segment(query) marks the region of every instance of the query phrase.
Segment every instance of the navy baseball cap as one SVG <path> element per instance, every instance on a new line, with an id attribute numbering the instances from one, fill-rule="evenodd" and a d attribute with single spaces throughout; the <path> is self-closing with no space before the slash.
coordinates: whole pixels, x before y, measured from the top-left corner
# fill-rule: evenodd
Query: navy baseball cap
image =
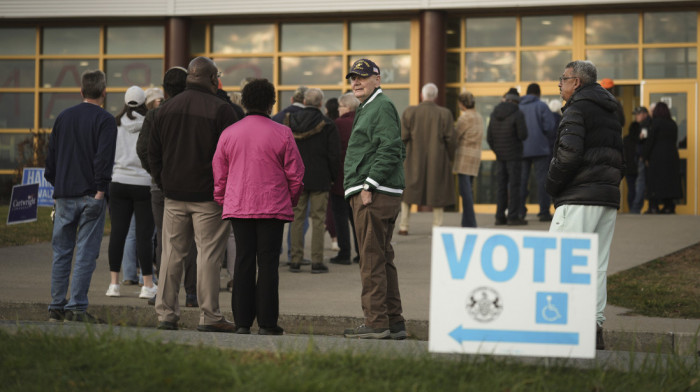
<path id="1" fill-rule="evenodd" d="M 349 72 L 346 76 L 346 79 L 348 79 L 353 75 L 357 75 L 363 77 L 367 77 L 371 75 L 380 75 L 380 70 L 378 66 L 372 61 L 368 59 L 360 59 L 352 64 Z"/>

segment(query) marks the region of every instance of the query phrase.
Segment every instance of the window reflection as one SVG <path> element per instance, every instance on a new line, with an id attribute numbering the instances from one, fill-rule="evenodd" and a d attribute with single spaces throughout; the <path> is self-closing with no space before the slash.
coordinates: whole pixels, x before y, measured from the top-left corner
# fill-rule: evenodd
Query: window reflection
<path id="1" fill-rule="evenodd" d="M 36 45 L 34 28 L 0 28 L 0 55 L 34 55 Z"/>
<path id="2" fill-rule="evenodd" d="M 281 68 L 280 83 L 284 85 L 294 85 L 327 84 L 341 84 L 344 76 L 341 56 L 297 57 L 288 56 L 280 58 Z"/>
<path id="3" fill-rule="evenodd" d="M 34 95 L 31 93 L 9 93 L 5 92 L 0 94 L 0 128 L 33 128 L 34 124 Z"/>
<path id="4" fill-rule="evenodd" d="M 446 39 L 446 44 L 447 48 L 459 48 L 461 44 L 460 40 L 461 26 L 461 19 L 457 18 L 447 18 Z"/>
<path id="5" fill-rule="evenodd" d="M 222 72 L 221 81 L 224 86 L 240 86 L 243 81 L 247 78 L 266 78 L 271 81 L 273 78 L 273 58 L 215 58 L 214 60 L 217 65 L 220 72 Z"/>
<path id="6" fill-rule="evenodd" d="M 558 51 L 525 51 L 521 52 L 521 80 L 538 81 L 546 81 L 557 80 L 562 71 L 564 66 L 571 61 L 571 51 Z"/>
<path id="7" fill-rule="evenodd" d="M 41 62 L 42 66 L 41 73 L 41 85 L 46 88 L 57 87 L 81 87 L 81 76 L 84 71 L 89 70 L 93 70 L 98 68 L 98 60 L 94 59 L 77 59 L 75 60 L 44 60 Z"/>
<path id="8" fill-rule="evenodd" d="M 409 54 L 403 55 L 372 55 L 367 57 L 376 63 L 380 69 L 382 84 L 395 83 L 410 83 L 410 76 L 411 58 Z M 352 64 L 357 60 L 363 57 L 361 56 L 352 56 L 345 70 L 349 69 Z M 344 77 L 345 73 L 341 76 Z"/>
<path id="9" fill-rule="evenodd" d="M 274 51 L 275 26 L 272 24 L 251 24 L 247 25 L 214 25 L 212 38 L 213 44 L 213 51 L 217 53 L 229 54 L 240 53 L 266 53 Z"/>
<path id="10" fill-rule="evenodd" d="M 355 22 L 350 24 L 350 50 L 379 50 L 410 49 L 410 21 L 384 22 L 380 22 Z"/>
<path id="11" fill-rule="evenodd" d="M 515 51 L 497 52 L 478 52 L 466 54 L 466 70 L 465 81 L 470 82 L 502 82 L 515 80 Z"/>
<path id="12" fill-rule="evenodd" d="M 586 43 L 590 45 L 605 44 L 631 44 L 638 43 L 639 31 L 638 33 L 639 18 L 639 14 L 592 14 L 586 16 Z"/>
<path id="13" fill-rule="evenodd" d="M 695 78 L 697 67 L 697 49 L 693 47 L 691 48 L 666 48 L 644 49 L 643 56 L 644 78 Z"/>
<path id="14" fill-rule="evenodd" d="M 382 92 L 388 96 L 394 104 L 400 117 L 402 114 L 409 105 L 409 89 L 390 89 L 382 88 Z"/>
<path id="15" fill-rule="evenodd" d="M 4 133 L 0 135 L 0 170 L 16 170 L 19 156 L 18 145 L 32 136 L 28 133 Z M 23 152 L 25 157 L 30 157 L 32 153 L 30 148 L 30 144 L 25 144 L 25 148 Z M 6 197 L 9 197 L 9 192 Z"/>
<path id="16" fill-rule="evenodd" d="M 466 47 L 512 46 L 516 45 L 516 33 L 517 21 L 516 17 L 495 17 L 491 18 L 466 18 Z"/>
<path id="17" fill-rule="evenodd" d="M 687 93 L 652 93 L 650 96 L 650 103 L 658 102 L 662 102 L 666 103 L 670 110 L 672 119 L 675 121 L 678 127 L 678 137 L 677 144 L 680 149 L 687 149 L 687 131 L 688 125 L 687 120 L 688 116 L 687 109 Z"/>
<path id="18" fill-rule="evenodd" d="M 0 60 L 0 87 L 5 88 L 30 87 L 34 87 L 35 64 L 35 60 Z"/>
<path id="19" fill-rule="evenodd" d="M 598 72 L 598 78 L 601 79 L 605 77 L 615 79 L 638 79 L 638 49 L 613 49 L 611 50 L 586 50 L 586 58 L 595 64 Z"/>
<path id="20" fill-rule="evenodd" d="M 107 27 L 106 54 L 162 54 L 164 45 L 164 28 L 161 26 L 131 26 L 125 27 L 120 26 L 116 27 Z"/>
<path id="21" fill-rule="evenodd" d="M 334 51 L 341 51 L 343 43 L 343 25 L 339 23 L 319 23 L 307 24 L 289 23 L 281 25 L 280 39 L 282 51 L 307 52 Z"/>
<path id="22" fill-rule="evenodd" d="M 100 29 L 97 27 L 56 28 L 47 27 L 43 29 L 42 40 L 42 54 L 99 54 L 99 45 Z"/>
<path id="23" fill-rule="evenodd" d="M 190 35 L 189 39 L 190 49 L 191 53 L 201 53 L 205 52 L 205 41 L 206 31 L 207 27 L 205 23 L 197 22 L 192 22 L 190 29 Z"/>
<path id="24" fill-rule="evenodd" d="M 644 14 L 644 43 L 652 43 L 697 42 L 697 12 L 654 12 Z"/>
<path id="25" fill-rule="evenodd" d="M 460 81 L 460 53 L 447 53 L 446 62 L 446 79 L 447 83 L 455 83 Z"/>
<path id="26" fill-rule="evenodd" d="M 164 62 L 160 59 L 130 59 L 126 60 L 105 60 L 105 71 L 107 78 L 107 85 L 111 87 L 120 86 L 128 87 L 133 85 L 144 86 L 160 85 L 162 82 L 162 64 Z"/>
<path id="27" fill-rule="evenodd" d="M 474 180 L 474 195 L 476 204 L 496 204 L 497 198 L 497 168 L 496 161 L 486 161 L 482 160 L 479 169 L 479 175 Z"/>
<path id="28" fill-rule="evenodd" d="M 521 18 L 522 26 L 522 31 L 521 42 L 523 46 L 570 46 L 572 43 L 572 15 L 562 15 L 560 16 L 526 16 Z"/>
<path id="29" fill-rule="evenodd" d="M 502 101 L 502 96 L 482 96 L 478 97 L 475 97 L 475 108 L 481 115 L 483 119 L 484 129 L 482 140 L 482 150 L 491 150 L 487 142 L 487 136 L 486 132 L 490 119 L 491 114 L 496 106 Z M 508 88 L 504 88 L 503 94 L 505 94 Z"/>
<path id="30" fill-rule="evenodd" d="M 42 93 L 40 98 L 41 102 L 40 125 L 41 128 L 52 128 L 56 118 L 62 111 L 81 102 L 82 100 L 80 93 Z"/>

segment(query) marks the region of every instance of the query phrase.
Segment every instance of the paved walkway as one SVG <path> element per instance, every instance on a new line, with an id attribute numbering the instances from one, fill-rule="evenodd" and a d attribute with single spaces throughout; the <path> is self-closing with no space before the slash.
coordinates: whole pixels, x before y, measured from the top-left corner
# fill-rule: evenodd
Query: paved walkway
<path id="1" fill-rule="evenodd" d="M 309 267 L 301 267 L 308 273 L 292 274 L 281 264 L 280 269 L 280 324 L 290 332 L 311 332 L 319 334 L 340 334 L 344 328 L 360 322 L 362 315 L 359 298 L 361 288 L 357 265 L 341 266 L 330 264 L 330 274 L 311 275 Z M 700 241 L 700 217 L 677 215 L 637 215 L 619 214 L 611 251 L 610 274 L 625 270 L 691 245 Z M 18 247 L 0 248 L 0 319 L 11 320 L 46 321 L 51 263 L 51 247 L 49 243 Z M 431 213 L 412 213 L 408 236 L 394 236 L 394 244 L 405 316 L 410 334 L 420 339 L 427 339 L 429 312 L 430 273 Z M 604 326 L 607 344 L 610 348 L 655 351 L 660 347 L 665 351 L 684 351 L 697 352 L 700 345 L 692 339 L 700 327 L 700 320 L 664 319 L 625 315 L 627 310 L 609 306 L 605 313 L 608 320 Z M 101 317 L 131 325 L 154 326 L 156 322 L 155 311 L 143 300 L 138 298 L 139 288 L 135 286 L 121 286 L 122 297 L 112 298 L 104 295 L 109 283 L 107 252 L 109 239 L 105 236 L 89 294 L 91 311 Z M 198 309 L 184 309 L 184 288 L 181 292 L 181 303 L 183 307 L 182 324 L 187 329 L 195 329 L 198 318 Z M 220 308 L 230 317 L 230 294 L 224 290 L 220 293 Z M 493 215 L 479 214 L 477 218 L 480 228 L 494 228 Z M 445 226 L 457 226 L 461 217 L 456 213 L 445 213 Z M 548 230 L 548 224 L 531 219 L 525 230 Z M 222 271 L 221 287 L 225 287 L 229 276 Z M 336 253 L 327 248 L 325 255 L 327 259 Z"/>

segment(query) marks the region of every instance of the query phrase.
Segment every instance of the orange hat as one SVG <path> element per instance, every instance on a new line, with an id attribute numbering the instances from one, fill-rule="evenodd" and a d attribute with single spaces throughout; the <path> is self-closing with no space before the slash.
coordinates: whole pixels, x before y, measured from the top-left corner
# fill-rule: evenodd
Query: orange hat
<path id="1" fill-rule="evenodd" d="M 608 78 L 605 78 L 600 81 L 600 84 L 603 88 L 608 89 L 612 88 L 614 85 L 614 83 L 612 79 Z"/>

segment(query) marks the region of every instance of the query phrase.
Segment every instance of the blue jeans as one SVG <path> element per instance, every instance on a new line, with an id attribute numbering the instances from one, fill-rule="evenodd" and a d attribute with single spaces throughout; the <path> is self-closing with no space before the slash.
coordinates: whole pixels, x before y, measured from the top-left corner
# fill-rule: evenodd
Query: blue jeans
<path id="1" fill-rule="evenodd" d="M 51 293 L 52 299 L 49 309 L 59 309 L 79 311 L 85 311 L 88 306 L 88 292 L 98 256 L 104 232 L 105 221 L 106 203 L 105 199 L 97 200 L 90 196 L 56 199 L 56 211 L 54 221 L 52 242 L 53 254 L 51 285 Z M 70 279 L 74 249 L 76 250 L 75 265 Z M 70 284 L 71 291 L 69 299 L 65 299 Z"/>
<path id="2" fill-rule="evenodd" d="M 462 199 L 462 208 L 463 210 L 461 224 L 462 227 L 477 227 L 476 219 L 474 209 L 473 195 L 472 188 L 474 176 L 463 174 L 458 174 L 459 184 L 459 192 Z"/>
<path id="3" fill-rule="evenodd" d="M 535 173 L 534 173 L 537 186 L 537 195 L 540 208 L 538 216 L 550 216 L 550 211 L 551 199 L 545 188 L 545 184 L 551 159 L 550 156 L 539 156 L 524 158 L 521 175 L 521 214 L 524 220 L 527 211 L 526 206 L 529 192 L 528 188 L 531 166 L 534 165 Z"/>

